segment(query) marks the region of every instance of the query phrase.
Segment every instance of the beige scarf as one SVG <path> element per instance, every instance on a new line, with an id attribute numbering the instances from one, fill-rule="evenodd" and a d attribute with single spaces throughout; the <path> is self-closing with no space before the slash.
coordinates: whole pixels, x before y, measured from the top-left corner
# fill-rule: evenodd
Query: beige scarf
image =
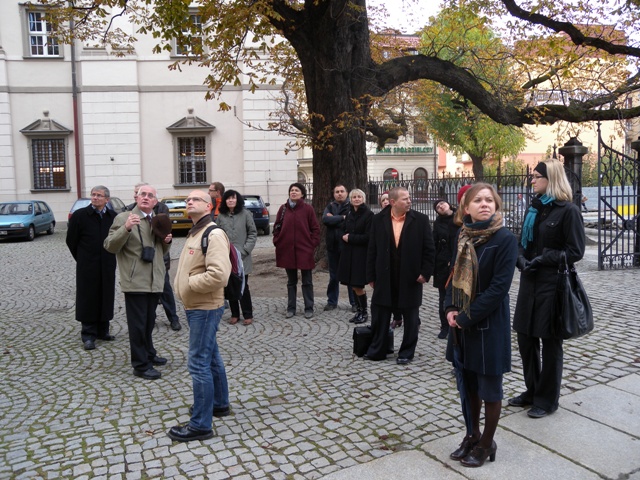
<path id="1" fill-rule="evenodd" d="M 474 224 L 469 223 L 470 217 L 466 217 L 458 238 L 457 258 L 454 266 L 452 282 L 452 302 L 470 318 L 470 306 L 475 297 L 478 275 L 478 262 L 475 247 L 487 242 L 496 231 L 503 227 L 503 219 L 500 212 L 496 212 L 487 222 L 481 222 Z"/>

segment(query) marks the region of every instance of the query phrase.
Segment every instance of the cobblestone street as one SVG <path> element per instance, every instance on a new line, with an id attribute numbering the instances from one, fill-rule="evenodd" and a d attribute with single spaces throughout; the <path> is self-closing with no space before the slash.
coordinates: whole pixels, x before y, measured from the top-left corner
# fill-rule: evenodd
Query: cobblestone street
<path id="1" fill-rule="evenodd" d="M 323 313 L 325 298 L 316 295 L 316 315 L 308 321 L 300 315 L 285 321 L 286 298 L 253 298 L 256 321 L 251 326 L 221 324 L 219 343 L 227 368 L 233 415 L 214 421 L 214 439 L 183 444 L 173 442 L 165 435 L 170 426 L 188 421 L 192 398 L 191 381 L 187 369 L 188 332 L 184 312 L 179 312 L 184 329 L 173 332 L 160 307 L 154 341 L 159 355 L 169 358 L 159 381 L 146 381 L 132 376 L 123 297 L 117 287 L 115 316 L 111 326 L 116 342 L 98 342 L 96 350 L 84 352 L 80 338 L 80 325 L 75 319 L 75 263 L 65 245 L 65 227 L 61 225 L 53 236 L 39 236 L 32 242 L 0 242 L 2 286 L 0 316 L 0 478 L 88 478 L 131 479 L 161 478 L 254 479 L 313 479 L 407 449 L 430 453 L 430 443 L 444 437 L 461 434 L 463 429 L 458 396 L 451 366 L 444 358 L 446 341 L 437 340 L 437 290 L 428 285 L 425 290 L 420 337 L 414 363 L 400 367 L 393 361 L 367 362 L 352 355 L 352 325 L 347 322 L 350 312 L 343 290 L 339 309 Z M 597 330 L 580 340 L 566 342 L 563 396 L 640 372 L 640 329 L 638 325 L 640 270 L 597 272 L 597 250 L 592 245 L 577 268 L 593 303 Z M 505 398 L 520 392 L 523 385 L 514 334 L 512 373 L 505 375 Z M 185 238 L 175 239 L 171 254 L 176 264 Z M 502 416 L 521 415 L 522 410 L 505 407 Z M 512 284 L 512 311 L 518 286 L 518 274 Z M 397 329 L 395 342 L 398 348 L 403 329 Z M 261 237 L 260 245 L 270 244 L 270 237 Z"/>

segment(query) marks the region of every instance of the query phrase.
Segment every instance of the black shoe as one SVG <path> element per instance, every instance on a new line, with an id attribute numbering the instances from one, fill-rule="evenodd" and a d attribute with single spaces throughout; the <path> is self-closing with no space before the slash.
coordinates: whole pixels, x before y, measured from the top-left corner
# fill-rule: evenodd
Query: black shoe
<path id="1" fill-rule="evenodd" d="M 412 360 L 408 358 L 406 358 L 398 357 L 396 361 L 397 364 L 400 365 L 408 365 Z"/>
<path id="2" fill-rule="evenodd" d="M 324 311 L 331 311 L 336 309 L 337 307 L 337 305 L 332 304 L 328 304 L 324 307 Z"/>
<path id="3" fill-rule="evenodd" d="M 515 397 L 508 399 L 508 405 L 516 407 L 524 407 L 532 404 L 532 402 L 523 397 L 523 395 L 522 394 Z"/>
<path id="4" fill-rule="evenodd" d="M 479 440 L 473 438 L 469 436 L 465 436 L 462 443 L 460 444 L 459 448 L 450 454 L 450 458 L 454 460 L 459 461 L 466 457 L 475 447 Z"/>
<path id="5" fill-rule="evenodd" d="M 144 371 L 136 370 L 134 368 L 133 374 L 138 377 L 149 380 L 155 380 L 160 378 L 161 377 L 161 373 L 153 368 L 150 368 Z"/>
<path id="6" fill-rule="evenodd" d="M 353 322 L 355 324 L 362 324 L 367 322 L 368 320 L 368 315 L 366 314 L 362 314 L 362 313 L 356 316 L 358 317 L 354 319 Z"/>
<path id="7" fill-rule="evenodd" d="M 153 365 L 160 366 L 166 365 L 167 363 L 167 359 L 163 357 L 156 356 L 151 360 Z"/>
<path id="8" fill-rule="evenodd" d="M 478 445 L 476 445 L 470 453 L 466 456 L 460 460 L 461 464 L 466 467 L 470 467 L 475 468 L 483 466 L 487 458 L 492 462 L 494 462 L 496 457 L 497 446 L 494 440 L 490 448 L 483 448 Z"/>
<path id="9" fill-rule="evenodd" d="M 173 320 L 170 325 L 172 330 L 177 331 L 181 330 L 182 327 L 179 321 L 180 320 Z"/>
<path id="10" fill-rule="evenodd" d="M 213 416 L 217 418 L 220 418 L 228 416 L 231 414 L 231 410 L 229 406 L 225 407 L 214 407 L 213 412 Z M 193 406 L 192 404 L 189 408 L 189 414 L 193 416 Z"/>
<path id="11" fill-rule="evenodd" d="M 371 357 L 366 354 L 363 357 L 363 359 L 371 361 L 381 361 L 386 360 L 386 356 L 379 358 L 375 358 Z"/>
<path id="12" fill-rule="evenodd" d="M 96 348 L 95 345 L 95 341 L 93 340 L 87 340 L 83 342 L 84 351 L 85 350 L 93 350 Z"/>
<path id="13" fill-rule="evenodd" d="M 543 409 L 539 407 L 533 406 L 527 413 L 527 415 L 531 418 L 542 418 L 549 415 L 553 413 L 556 409 L 548 411 Z"/>
<path id="14" fill-rule="evenodd" d="M 193 440 L 204 440 L 208 439 L 213 438 L 213 430 L 196 430 L 188 424 L 183 426 L 178 425 L 173 427 L 169 430 L 168 435 L 172 440 L 182 442 L 187 442 Z"/>
<path id="15" fill-rule="evenodd" d="M 113 341 L 117 338 L 113 335 L 109 334 L 104 334 L 106 335 L 100 336 L 98 338 L 99 340 L 108 341 Z"/>
<path id="16" fill-rule="evenodd" d="M 438 339 L 446 339 L 448 335 L 448 329 L 442 329 L 438 335 Z"/>

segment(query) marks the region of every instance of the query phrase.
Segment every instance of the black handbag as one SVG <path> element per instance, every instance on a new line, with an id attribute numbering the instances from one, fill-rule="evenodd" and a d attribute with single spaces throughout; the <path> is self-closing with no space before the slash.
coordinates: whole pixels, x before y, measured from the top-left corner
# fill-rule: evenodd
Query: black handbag
<path id="1" fill-rule="evenodd" d="M 562 252 L 558 273 L 558 280 L 556 293 L 555 330 L 555 335 L 557 338 L 566 339 L 578 338 L 592 331 L 594 327 L 593 315 L 592 308 L 585 290 L 581 282 L 573 265 L 569 266 L 567 262 L 565 252 Z"/>

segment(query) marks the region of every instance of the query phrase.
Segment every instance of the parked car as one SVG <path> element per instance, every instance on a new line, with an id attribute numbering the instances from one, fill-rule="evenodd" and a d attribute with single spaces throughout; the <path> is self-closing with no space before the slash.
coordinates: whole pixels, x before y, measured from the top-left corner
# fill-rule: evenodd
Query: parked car
<path id="1" fill-rule="evenodd" d="M 269 207 L 271 203 L 265 203 L 260 195 L 252 195 L 243 195 L 245 203 L 245 208 L 252 212 L 255 224 L 257 229 L 262 231 L 264 235 L 269 235 L 270 231 L 269 215 L 269 211 L 267 207 Z"/>
<path id="2" fill-rule="evenodd" d="M 23 237 L 30 241 L 34 240 L 35 236 L 40 233 L 45 232 L 51 236 L 54 232 L 56 223 L 53 212 L 47 203 L 43 201 L 30 200 L 28 201 L 17 201 L 0 203 L 0 238 L 17 237 Z"/>
<path id="3" fill-rule="evenodd" d="M 169 214 L 172 224 L 172 231 L 177 230 L 188 230 L 194 225 L 186 210 L 186 196 L 175 196 L 173 197 L 166 197 L 161 200 L 169 209 Z"/>
<path id="4" fill-rule="evenodd" d="M 116 197 L 110 197 L 110 199 L 107 203 L 107 208 L 113 209 L 116 213 L 120 213 L 126 211 L 126 207 L 124 203 L 120 198 Z M 81 208 L 87 207 L 91 202 L 90 198 L 81 198 L 76 200 L 72 206 L 70 211 L 68 215 L 68 220 L 70 219 L 73 213 L 77 210 Z"/>

